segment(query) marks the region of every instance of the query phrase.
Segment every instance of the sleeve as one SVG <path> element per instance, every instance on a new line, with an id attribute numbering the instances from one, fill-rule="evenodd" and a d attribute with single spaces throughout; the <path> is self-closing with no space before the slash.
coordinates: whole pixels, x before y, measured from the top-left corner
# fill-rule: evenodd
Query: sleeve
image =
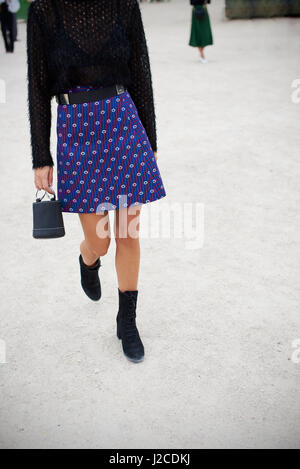
<path id="1" fill-rule="evenodd" d="M 50 152 L 51 113 L 51 97 L 49 92 L 49 88 L 47 66 L 44 47 L 44 39 L 40 22 L 38 16 L 35 11 L 35 3 L 31 3 L 28 10 L 27 31 L 27 74 L 28 92 L 27 96 L 30 127 L 30 132 L 32 156 L 32 169 L 47 166 L 55 166 Z"/>
<path id="2" fill-rule="evenodd" d="M 139 114 L 142 123 L 147 133 L 153 152 L 157 151 L 156 119 L 155 112 L 153 95 L 152 80 L 148 49 L 139 5 L 137 0 L 134 0 L 134 6 L 132 12 L 131 20 L 129 28 L 130 34 L 131 51 L 130 62 L 131 84 L 128 88 Z"/>

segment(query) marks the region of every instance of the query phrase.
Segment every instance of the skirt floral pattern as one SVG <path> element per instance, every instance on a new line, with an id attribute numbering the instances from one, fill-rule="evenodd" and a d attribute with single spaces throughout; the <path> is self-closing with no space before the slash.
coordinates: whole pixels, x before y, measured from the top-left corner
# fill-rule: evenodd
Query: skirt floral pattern
<path id="1" fill-rule="evenodd" d="M 63 211 L 74 213 L 99 213 L 152 202 L 165 197 L 166 193 L 158 166 L 145 130 L 139 117 L 137 109 L 128 91 L 119 95 L 103 100 L 77 104 L 64 105 L 58 104 L 57 111 L 57 176 L 58 198 L 61 202 Z M 83 90 L 90 91 L 91 87 L 78 86 L 67 91 L 74 92 Z"/>

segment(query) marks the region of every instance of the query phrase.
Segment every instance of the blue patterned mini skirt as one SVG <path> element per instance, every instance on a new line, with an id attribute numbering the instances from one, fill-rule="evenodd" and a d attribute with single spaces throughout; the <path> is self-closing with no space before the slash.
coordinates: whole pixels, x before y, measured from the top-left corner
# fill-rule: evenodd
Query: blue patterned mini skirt
<path id="1" fill-rule="evenodd" d="M 57 191 L 64 212 L 79 213 L 99 213 L 152 202 L 165 197 L 166 193 L 158 166 L 145 130 L 139 117 L 138 112 L 129 92 L 125 91 L 121 94 L 107 99 L 85 103 L 65 105 L 58 103 L 57 112 Z M 63 92 L 90 91 L 93 87 L 78 86 Z"/>

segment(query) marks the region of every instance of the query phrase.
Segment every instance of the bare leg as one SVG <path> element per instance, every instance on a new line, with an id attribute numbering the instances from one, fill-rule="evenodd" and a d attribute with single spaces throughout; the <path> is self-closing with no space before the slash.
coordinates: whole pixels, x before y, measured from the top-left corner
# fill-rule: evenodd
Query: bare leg
<path id="1" fill-rule="evenodd" d="M 202 47 L 198 47 L 200 54 L 201 58 L 204 59 L 205 59 L 205 57 L 204 48 Z"/>
<path id="2" fill-rule="evenodd" d="M 118 285 L 121 292 L 130 291 L 136 291 L 138 288 L 138 282 L 140 262 L 140 252 L 139 229 L 141 206 L 138 206 L 127 209 L 121 209 L 116 212 L 115 223 L 116 253 L 116 258 L 115 260 L 118 279 Z"/>
<path id="3" fill-rule="evenodd" d="M 94 214 L 78 214 L 81 222 L 85 237 L 84 241 L 80 244 L 80 249 L 83 260 L 86 265 L 91 266 L 96 262 L 99 257 L 106 255 L 111 241 L 109 217 L 107 211 L 104 215 Z"/>

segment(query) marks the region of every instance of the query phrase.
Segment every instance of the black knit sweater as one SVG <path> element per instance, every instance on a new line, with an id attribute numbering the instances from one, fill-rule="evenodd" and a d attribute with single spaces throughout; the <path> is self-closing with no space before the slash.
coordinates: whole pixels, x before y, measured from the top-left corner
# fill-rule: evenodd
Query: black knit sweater
<path id="1" fill-rule="evenodd" d="M 32 168 L 54 165 L 50 150 L 51 112 L 51 98 L 56 94 L 77 85 L 108 86 L 118 83 L 126 86 L 134 101 L 152 146 L 153 151 L 157 151 L 155 112 L 153 97 L 152 81 L 148 51 L 138 0 L 36 0 L 29 6 L 27 28 L 27 69 L 28 91 L 28 108 L 30 124 L 32 155 Z"/>

